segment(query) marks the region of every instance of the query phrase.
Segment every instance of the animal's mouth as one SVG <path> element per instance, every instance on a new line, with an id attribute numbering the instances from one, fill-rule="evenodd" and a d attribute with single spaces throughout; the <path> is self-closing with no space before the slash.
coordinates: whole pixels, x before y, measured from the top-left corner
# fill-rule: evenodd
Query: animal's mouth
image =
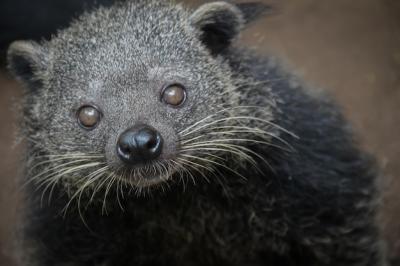
<path id="1" fill-rule="evenodd" d="M 177 172 L 177 164 L 172 160 L 154 161 L 150 163 L 140 165 L 133 167 L 126 167 L 117 171 L 116 175 L 121 181 L 140 188 L 149 187 L 159 185 L 166 182 L 172 178 L 173 174 Z"/>

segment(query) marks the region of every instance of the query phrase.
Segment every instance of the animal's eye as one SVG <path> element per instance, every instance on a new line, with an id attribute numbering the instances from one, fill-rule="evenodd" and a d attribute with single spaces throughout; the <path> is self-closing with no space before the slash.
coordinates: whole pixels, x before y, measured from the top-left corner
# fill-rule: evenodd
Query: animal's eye
<path id="1" fill-rule="evenodd" d="M 77 117 L 79 125 L 85 129 L 90 130 L 95 128 L 100 121 L 102 115 L 101 113 L 96 107 L 88 105 L 87 105 L 80 107 L 77 113 Z"/>
<path id="2" fill-rule="evenodd" d="M 186 98 L 186 90 L 184 86 L 180 84 L 175 84 L 167 86 L 163 89 L 161 97 L 162 101 L 165 103 L 176 107 L 181 105 L 185 102 Z"/>

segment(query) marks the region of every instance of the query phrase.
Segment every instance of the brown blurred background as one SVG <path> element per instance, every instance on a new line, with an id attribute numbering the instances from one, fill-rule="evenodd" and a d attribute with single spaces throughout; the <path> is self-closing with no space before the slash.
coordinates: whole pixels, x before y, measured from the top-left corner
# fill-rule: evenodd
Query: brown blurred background
<path id="1" fill-rule="evenodd" d="M 243 34 L 241 42 L 245 45 L 252 47 L 263 53 L 276 54 L 299 75 L 312 85 L 325 88 L 332 93 L 343 107 L 345 113 L 354 126 L 356 132 L 365 148 L 376 155 L 384 171 L 383 181 L 385 194 L 381 220 L 388 245 L 388 251 L 394 265 L 400 262 L 395 262 L 396 255 L 400 257 L 400 116 L 399 108 L 400 102 L 400 0 L 268 0 L 273 7 L 273 12 L 252 26 Z M 18 169 L 17 149 L 15 145 L 15 114 L 13 110 L 13 99 L 18 99 L 22 89 L 5 71 L 0 69 L 0 238 L 0 266 L 13 265 L 10 246 L 18 196 L 18 190 L 15 185 Z M 200 3 L 205 1 L 189 1 Z"/>

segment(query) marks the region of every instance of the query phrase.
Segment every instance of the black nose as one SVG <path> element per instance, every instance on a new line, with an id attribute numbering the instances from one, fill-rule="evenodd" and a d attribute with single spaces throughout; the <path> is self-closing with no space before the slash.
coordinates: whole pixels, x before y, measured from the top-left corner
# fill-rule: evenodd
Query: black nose
<path id="1" fill-rule="evenodd" d="M 141 125 L 129 129 L 122 133 L 119 138 L 117 145 L 117 153 L 121 160 L 126 163 L 132 165 L 143 163 L 153 160 L 158 158 L 162 152 L 163 140 L 159 132 L 155 129 L 149 126 L 145 125 Z"/>

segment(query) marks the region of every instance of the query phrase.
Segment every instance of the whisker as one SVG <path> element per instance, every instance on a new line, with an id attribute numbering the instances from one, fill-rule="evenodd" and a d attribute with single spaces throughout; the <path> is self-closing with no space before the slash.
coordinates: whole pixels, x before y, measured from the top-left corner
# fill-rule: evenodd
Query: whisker
<path id="1" fill-rule="evenodd" d="M 252 157 L 241 150 L 242 146 L 233 144 L 209 143 L 211 144 L 193 145 L 186 147 L 182 147 L 181 151 L 196 151 L 201 150 L 226 152 L 237 155 L 238 157 L 248 161 L 255 165 L 258 163 L 252 158 Z"/>
<path id="2" fill-rule="evenodd" d="M 89 187 L 94 183 L 98 181 L 109 168 L 110 167 L 106 166 L 102 168 L 101 168 L 94 172 L 88 175 L 81 179 L 87 179 L 87 180 L 80 188 L 77 193 L 79 193 L 78 202 L 78 207 L 80 206 L 81 198 L 83 193 L 85 189 Z M 79 192 L 80 190 L 80 194 Z"/>
<path id="3" fill-rule="evenodd" d="M 104 196 L 103 203 L 102 212 L 103 216 L 105 214 L 107 214 L 107 208 L 106 204 L 107 200 L 107 197 L 112 186 L 114 182 L 115 178 L 115 174 L 113 174 L 111 178 L 106 178 L 109 179 L 109 182 L 107 186 L 106 185 L 106 190 Z"/>
<path id="4" fill-rule="evenodd" d="M 184 145 L 189 148 L 196 147 L 196 145 L 208 144 L 213 143 L 223 143 L 227 142 L 228 145 L 231 142 L 248 142 L 256 144 L 262 144 L 268 146 L 279 148 L 283 150 L 289 151 L 284 148 L 278 145 L 272 144 L 268 142 L 251 139 L 232 138 L 227 138 L 223 139 L 214 139 L 209 141 L 205 141 L 199 142 L 189 145 Z"/>
<path id="5" fill-rule="evenodd" d="M 36 190 L 38 190 L 50 180 L 52 179 L 56 179 L 61 178 L 68 174 L 72 174 L 78 171 L 89 168 L 97 166 L 103 164 L 101 163 L 90 163 L 82 165 L 78 166 L 72 166 L 61 170 L 56 172 L 53 172 L 46 176 L 41 178 L 41 181 L 38 182 Z"/>
<path id="6" fill-rule="evenodd" d="M 213 172 L 214 170 L 214 168 L 213 167 L 209 167 L 193 162 L 192 161 L 181 158 L 177 159 L 182 162 L 182 161 L 186 163 L 186 165 L 197 166 L 194 169 L 200 173 L 206 180 L 209 184 L 210 182 L 210 181 L 208 177 L 206 177 L 204 173 L 197 168 L 201 168 L 204 169 L 209 172 Z"/>
<path id="7" fill-rule="evenodd" d="M 251 109 L 251 108 L 264 110 L 265 108 L 266 107 L 254 106 L 233 106 L 231 107 L 224 108 L 221 110 L 217 111 L 217 112 L 205 117 L 202 119 L 198 121 L 181 131 L 178 134 L 182 135 L 183 133 L 188 131 L 198 125 L 209 119 L 221 114 L 222 113 L 234 110 L 241 109 Z"/>
<path id="8" fill-rule="evenodd" d="M 221 126 L 217 127 L 213 127 L 208 129 L 209 132 L 206 133 L 188 140 L 182 140 L 182 144 L 193 142 L 193 141 L 198 139 L 207 137 L 209 135 L 228 134 L 233 133 L 231 134 L 242 133 L 251 133 L 258 136 L 263 137 L 264 137 L 264 135 L 271 137 L 278 140 L 287 146 L 292 150 L 294 150 L 294 148 L 286 141 L 275 134 L 266 131 L 258 128 L 254 128 L 243 126 Z M 220 130 L 227 130 L 229 131 L 217 131 Z M 281 146 L 277 146 L 278 148 Z"/>
<path id="9" fill-rule="evenodd" d="M 49 175 L 45 176 L 46 174 L 50 173 L 50 177 L 54 172 L 55 170 L 60 169 L 64 169 L 68 166 L 69 167 L 74 164 L 88 162 L 88 160 L 84 159 L 86 160 L 76 160 L 72 161 L 62 164 L 51 167 L 40 173 L 30 178 L 30 180 L 28 180 L 28 183 L 41 179 L 49 178 Z M 93 166 L 93 167 L 98 165 L 102 163 L 96 162 L 93 163 L 90 163 L 89 165 Z M 59 171 L 55 173 L 62 172 L 60 171 Z M 83 165 L 85 166 L 88 165 L 88 164 Z M 82 165 L 81 166 L 77 166 L 77 167 L 81 167 Z"/>
<path id="10" fill-rule="evenodd" d="M 180 135 L 184 137 L 199 131 L 212 125 L 219 124 L 217 123 L 225 122 L 233 120 L 248 120 L 266 123 L 266 124 L 274 127 L 288 134 L 297 139 L 299 138 L 298 136 L 282 127 L 268 120 L 256 117 L 246 116 L 230 116 L 232 117 L 227 117 L 215 120 L 206 124 L 200 126 L 187 133 L 184 134 L 180 133 Z"/>
<path id="11" fill-rule="evenodd" d="M 107 170 L 108 166 L 106 166 L 96 171 L 85 177 L 85 179 L 87 178 L 88 180 L 81 186 L 79 188 L 70 198 L 70 199 L 66 205 L 63 209 L 64 216 L 64 218 L 70 205 L 77 196 L 79 195 L 77 206 L 80 211 L 80 203 L 83 191 L 90 185 L 92 184 L 103 176 L 103 175 Z M 91 201 L 91 198 L 88 202 L 88 205 Z M 86 208 L 88 206 L 87 204 Z"/>
<path id="12" fill-rule="evenodd" d="M 110 172 L 108 176 L 103 179 L 103 181 L 99 182 L 97 186 L 94 189 L 91 197 L 89 201 L 93 201 L 94 198 L 96 194 L 103 186 L 108 180 L 110 178 L 115 174 L 112 172 Z"/>
<path id="13" fill-rule="evenodd" d="M 196 183 L 195 179 L 193 175 L 190 171 L 183 167 L 182 166 L 186 164 L 182 163 L 181 163 L 174 160 L 170 160 L 176 165 L 177 165 L 178 168 L 181 169 L 183 175 L 183 172 L 187 173 L 191 179 L 194 185 L 196 185 Z"/>
<path id="14" fill-rule="evenodd" d="M 243 176 L 243 175 L 236 171 L 230 168 L 223 164 L 219 163 L 215 161 L 204 158 L 203 158 L 196 156 L 189 155 L 185 154 L 182 155 L 182 156 L 198 160 L 206 162 L 217 165 L 218 166 L 222 167 L 227 170 L 239 176 L 245 180 L 247 180 L 247 178 Z"/>
<path id="15" fill-rule="evenodd" d="M 126 211 L 125 210 L 120 200 L 119 195 L 120 192 L 123 193 L 122 191 L 122 183 L 119 178 L 117 178 L 115 179 L 116 183 L 116 192 L 117 202 L 119 206 L 122 211 Z M 121 187 L 121 192 L 120 189 L 120 185 Z M 122 193 L 122 198 L 123 196 L 123 195 Z"/>

